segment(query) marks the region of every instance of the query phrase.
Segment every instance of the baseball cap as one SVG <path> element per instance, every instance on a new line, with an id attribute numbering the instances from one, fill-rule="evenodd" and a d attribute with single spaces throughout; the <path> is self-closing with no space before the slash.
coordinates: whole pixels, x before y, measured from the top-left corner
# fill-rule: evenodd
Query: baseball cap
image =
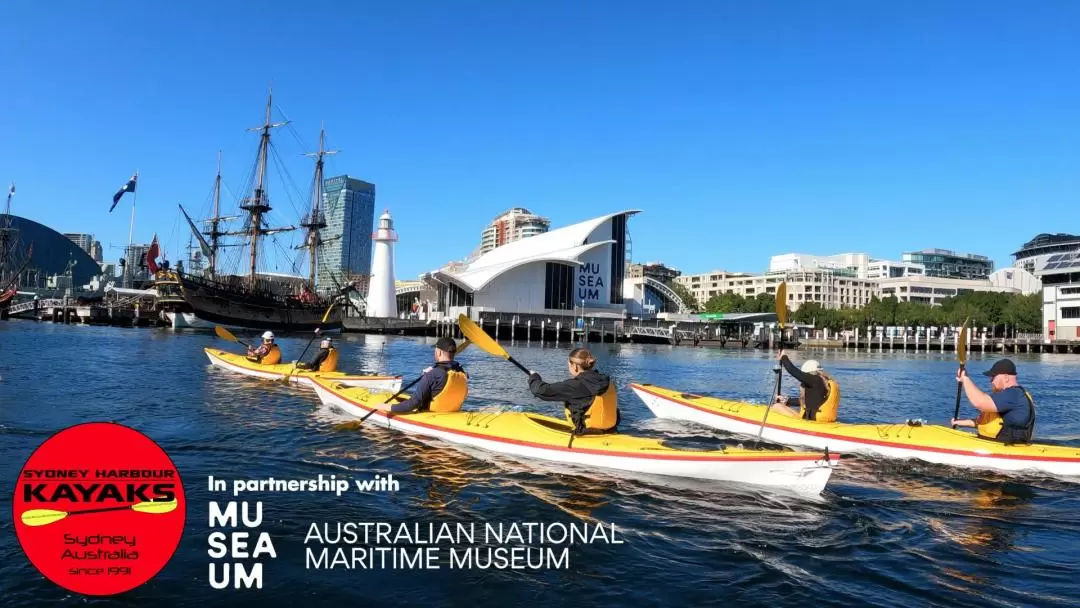
<path id="1" fill-rule="evenodd" d="M 457 349 L 457 345 L 453 339 L 448 337 L 442 337 L 438 339 L 435 345 L 435 348 L 451 353 L 455 353 Z"/>
<path id="2" fill-rule="evenodd" d="M 984 372 L 984 375 L 993 378 L 998 375 L 1004 374 L 1013 376 L 1017 375 L 1016 367 L 1012 361 L 1008 359 L 1003 359 L 996 362 L 988 371 Z"/>
<path id="3" fill-rule="evenodd" d="M 821 369 L 818 360 L 808 359 L 810 360 L 805 361 L 801 367 L 801 371 L 805 373 L 817 373 Z"/>

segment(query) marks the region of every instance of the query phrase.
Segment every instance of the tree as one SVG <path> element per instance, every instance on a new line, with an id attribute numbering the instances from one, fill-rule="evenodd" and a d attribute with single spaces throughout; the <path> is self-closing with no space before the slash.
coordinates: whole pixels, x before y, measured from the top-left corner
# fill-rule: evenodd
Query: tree
<path id="1" fill-rule="evenodd" d="M 701 305 L 687 287 L 679 283 L 672 281 L 665 283 L 671 290 L 675 292 L 687 307 L 694 312 L 699 312 L 701 309 Z"/>

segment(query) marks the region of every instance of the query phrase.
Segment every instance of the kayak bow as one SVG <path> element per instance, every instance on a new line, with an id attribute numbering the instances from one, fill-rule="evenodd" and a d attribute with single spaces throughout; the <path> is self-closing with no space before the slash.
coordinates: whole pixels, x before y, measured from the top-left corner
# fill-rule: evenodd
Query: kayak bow
<path id="1" fill-rule="evenodd" d="M 313 385 L 322 402 L 357 417 L 371 414 L 377 423 L 406 433 L 434 437 L 448 442 L 513 456 L 631 472 L 751 484 L 816 495 L 824 489 L 839 455 L 826 456 L 820 453 L 772 452 L 763 450 L 729 449 L 704 451 L 682 450 L 666 446 L 659 440 L 617 434 L 577 435 L 572 448 L 567 446 L 571 428 L 564 420 L 532 413 L 467 411 L 447 413 L 423 412 L 389 416 L 373 407 L 384 403 L 390 393 L 376 393 L 360 387 L 349 387 L 329 379 L 313 378 Z"/>
<path id="2" fill-rule="evenodd" d="M 1060 476 L 1080 478 L 1080 448 L 1034 444 L 1028 445 L 1008 445 L 944 426 L 932 425 L 911 426 L 906 423 L 876 424 L 821 423 L 787 416 L 771 416 L 764 428 L 763 439 L 786 445 L 822 449 L 826 447 L 840 451 L 903 459 L 917 459 L 929 462 L 963 467 L 1009 471 L 1033 470 Z M 733 433 L 754 435 L 758 432 L 766 406 L 695 395 L 647 384 L 632 384 L 631 388 L 657 417 L 691 421 Z"/>
<path id="3" fill-rule="evenodd" d="M 360 386 L 372 389 L 395 391 L 401 387 L 401 376 L 352 375 L 341 372 L 323 372 L 303 370 L 294 370 L 294 363 L 282 363 L 274 365 L 264 365 L 250 361 L 243 355 L 210 348 L 204 350 L 212 365 L 232 372 L 255 378 L 280 381 L 288 376 L 290 382 L 307 386 L 313 386 L 313 379 L 322 378 L 351 386 Z"/>

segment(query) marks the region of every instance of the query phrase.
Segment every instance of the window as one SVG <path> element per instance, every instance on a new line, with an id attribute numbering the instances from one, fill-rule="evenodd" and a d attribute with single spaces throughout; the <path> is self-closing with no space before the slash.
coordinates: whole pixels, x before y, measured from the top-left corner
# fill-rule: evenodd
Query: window
<path id="1" fill-rule="evenodd" d="M 1067 288 L 1060 288 L 1060 295 L 1073 295 L 1080 294 L 1080 287 L 1069 287 Z"/>
<path id="2" fill-rule="evenodd" d="M 548 262 L 546 266 L 545 295 L 545 308 L 554 309 L 571 310 L 574 305 L 574 282 L 575 268 L 569 265 Z"/>
<path id="3" fill-rule="evenodd" d="M 1080 319 L 1080 307 L 1062 307 L 1061 310 L 1061 319 Z"/>

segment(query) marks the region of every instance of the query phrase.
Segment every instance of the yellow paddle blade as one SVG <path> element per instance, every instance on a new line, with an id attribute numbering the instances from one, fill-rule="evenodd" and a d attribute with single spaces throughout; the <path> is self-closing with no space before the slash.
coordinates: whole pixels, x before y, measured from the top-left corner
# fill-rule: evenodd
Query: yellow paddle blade
<path id="1" fill-rule="evenodd" d="M 325 324 L 332 310 L 336 303 L 336 301 L 332 301 L 330 305 L 326 310 L 321 320 L 321 324 Z"/>
<path id="2" fill-rule="evenodd" d="M 966 360 L 966 349 L 968 338 L 968 320 L 966 318 L 962 327 L 956 344 L 956 348 L 960 365 L 963 366 Z"/>
<path id="3" fill-rule="evenodd" d="M 786 282 L 782 282 L 777 286 L 775 300 L 776 312 L 780 328 L 783 329 L 787 320 L 787 308 L 786 304 L 787 300 L 787 295 Z"/>
<path id="4" fill-rule="evenodd" d="M 164 514 L 174 511 L 177 507 L 177 501 L 175 500 L 157 502 L 151 501 L 138 503 L 131 506 L 131 509 L 138 512 L 154 514 Z"/>
<path id="5" fill-rule="evenodd" d="M 509 354 L 491 337 L 481 328 L 470 319 L 463 314 L 458 316 L 458 325 L 466 339 L 479 348 L 492 355 L 505 359 L 509 359 Z"/>
<path id="6" fill-rule="evenodd" d="M 217 336 L 225 340 L 233 342 L 237 342 L 237 338 L 230 332 L 222 326 L 215 326 L 214 330 Z"/>
<path id="7" fill-rule="evenodd" d="M 67 512 L 48 509 L 32 509 L 22 513 L 20 518 L 23 524 L 29 526 L 42 526 L 50 524 L 63 519 L 69 514 Z"/>

